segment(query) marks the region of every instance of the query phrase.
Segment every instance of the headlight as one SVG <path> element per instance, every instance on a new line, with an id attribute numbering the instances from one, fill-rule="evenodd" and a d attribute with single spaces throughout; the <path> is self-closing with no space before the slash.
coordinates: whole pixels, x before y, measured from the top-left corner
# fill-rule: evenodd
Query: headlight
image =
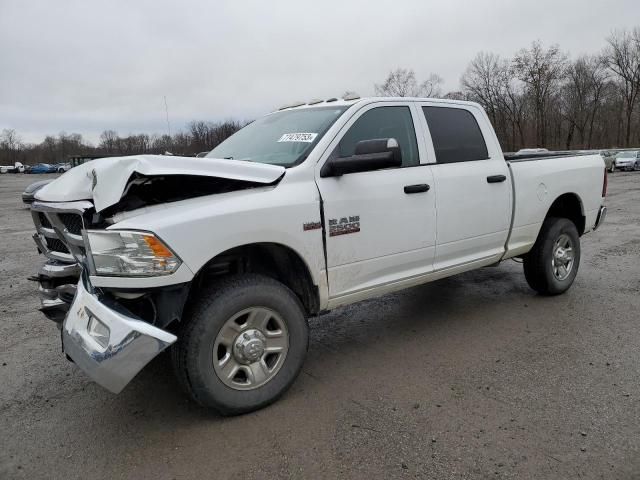
<path id="1" fill-rule="evenodd" d="M 167 275 L 176 271 L 182 262 L 164 243 L 151 233 L 129 231 L 105 230 L 87 230 L 87 236 L 90 248 L 90 255 L 96 275 L 113 276 L 152 276 Z"/>

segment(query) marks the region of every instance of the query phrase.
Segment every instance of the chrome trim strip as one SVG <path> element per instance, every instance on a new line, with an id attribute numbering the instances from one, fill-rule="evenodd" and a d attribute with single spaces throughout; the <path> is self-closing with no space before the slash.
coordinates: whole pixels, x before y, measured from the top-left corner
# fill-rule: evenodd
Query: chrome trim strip
<path id="1" fill-rule="evenodd" d="M 50 300 L 58 299 L 58 292 L 54 289 L 43 288 L 41 284 L 38 289 L 38 292 L 41 298 L 41 302 L 47 299 L 52 299 Z"/>
<path id="2" fill-rule="evenodd" d="M 58 298 L 54 299 L 41 299 L 41 311 L 49 310 L 54 309 L 64 309 L 64 310 L 68 309 L 70 305 L 62 300 Z"/>
<path id="3" fill-rule="evenodd" d="M 47 218 L 53 227 L 54 231 L 58 234 L 58 238 L 65 244 L 75 259 L 80 263 L 84 262 L 85 255 L 74 240 L 76 240 L 71 235 L 64 224 L 56 214 L 49 212 L 44 212 Z"/>
<path id="4" fill-rule="evenodd" d="M 46 244 L 42 238 L 41 234 L 36 233 L 32 236 L 39 250 L 47 257 L 52 260 L 58 261 L 71 264 L 75 264 L 77 261 L 71 254 L 49 250 Z"/>
<path id="5" fill-rule="evenodd" d="M 83 213 L 87 210 L 93 208 L 93 204 L 89 201 L 59 202 L 48 202 L 34 201 L 31 207 L 34 211 L 46 212 L 69 213 Z"/>
<path id="6" fill-rule="evenodd" d="M 40 227 L 39 231 L 42 235 L 48 238 L 52 238 L 57 239 L 58 237 L 54 230 L 44 227 Z"/>
<path id="7" fill-rule="evenodd" d="M 38 275 L 52 278 L 65 277 L 79 277 L 81 273 L 82 269 L 77 263 L 69 264 L 65 263 L 65 264 L 46 262 L 40 269 Z"/>

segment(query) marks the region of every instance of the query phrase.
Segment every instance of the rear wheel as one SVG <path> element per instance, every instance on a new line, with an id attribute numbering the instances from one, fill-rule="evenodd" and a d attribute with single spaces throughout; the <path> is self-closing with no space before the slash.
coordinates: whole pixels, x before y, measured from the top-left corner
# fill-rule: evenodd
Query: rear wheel
<path id="1" fill-rule="evenodd" d="M 574 223 L 565 218 L 550 217 L 545 220 L 535 244 L 531 251 L 524 257 L 523 262 L 525 277 L 529 285 L 541 295 L 558 295 L 570 288 L 577 274 L 580 261 L 580 241 L 578 232 Z"/>
<path id="2" fill-rule="evenodd" d="M 294 293 L 282 284 L 268 277 L 252 274 L 230 277 L 220 281 L 209 291 L 202 295 L 179 333 L 179 340 L 172 348 L 172 358 L 175 372 L 182 387 L 197 403 L 212 408 L 225 415 L 241 414 L 264 407 L 279 398 L 291 385 L 301 369 L 308 346 L 308 327 L 302 306 Z"/>

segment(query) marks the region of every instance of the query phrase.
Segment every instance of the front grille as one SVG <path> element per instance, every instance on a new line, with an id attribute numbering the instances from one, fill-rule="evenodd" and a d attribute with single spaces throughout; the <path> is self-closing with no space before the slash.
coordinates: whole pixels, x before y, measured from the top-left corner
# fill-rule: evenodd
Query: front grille
<path id="1" fill-rule="evenodd" d="M 80 215 L 71 213 L 61 213 L 57 215 L 61 221 L 65 226 L 69 232 L 76 235 L 80 235 L 83 227 L 82 217 Z"/>
<path id="2" fill-rule="evenodd" d="M 47 237 L 46 240 L 46 244 L 48 249 L 55 252 L 70 253 L 69 250 L 65 244 L 60 240 L 56 238 L 51 238 Z"/>
<path id="3" fill-rule="evenodd" d="M 53 227 L 44 213 L 40 212 L 38 215 L 42 227 L 51 229 Z"/>
<path id="4" fill-rule="evenodd" d="M 86 249 L 81 235 L 84 227 L 83 218 L 85 214 L 93 209 L 93 205 L 86 201 L 66 202 L 58 208 L 58 204 L 47 204 L 36 201 L 32 206 L 32 215 L 39 235 L 34 238 L 40 250 L 51 259 L 65 263 L 76 263 L 76 258 L 86 257 Z"/>

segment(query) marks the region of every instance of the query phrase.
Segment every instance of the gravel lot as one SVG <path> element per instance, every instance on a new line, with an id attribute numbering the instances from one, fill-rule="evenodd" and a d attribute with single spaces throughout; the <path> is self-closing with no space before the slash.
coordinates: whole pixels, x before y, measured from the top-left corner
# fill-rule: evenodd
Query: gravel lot
<path id="1" fill-rule="evenodd" d="M 94 479 L 309 478 L 640 478 L 640 173 L 617 173 L 610 176 L 609 215 L 602 229 L 583 238 L 583 257 L 576 283 L 567 294 L 553 298 L 538 297 L 526 286 L 521 266 L 511 261 L 332 312 L 311 322 L 311 345 L 303 373 L 283 400 L 264 410 L 237 418 L 221 418 L 185 400 L 174 381 L 166 354 L 157 358 L 117 397 L 95 385 L 61 355 L 58 329 L 38 312 L 36 285 L 26 280 L 41 262 L 33 243 L 31 218 L 18 197 L 24 186 L 45 176 L 7 175 L 0 176 L 0 312 L 0 478 Z"/>

